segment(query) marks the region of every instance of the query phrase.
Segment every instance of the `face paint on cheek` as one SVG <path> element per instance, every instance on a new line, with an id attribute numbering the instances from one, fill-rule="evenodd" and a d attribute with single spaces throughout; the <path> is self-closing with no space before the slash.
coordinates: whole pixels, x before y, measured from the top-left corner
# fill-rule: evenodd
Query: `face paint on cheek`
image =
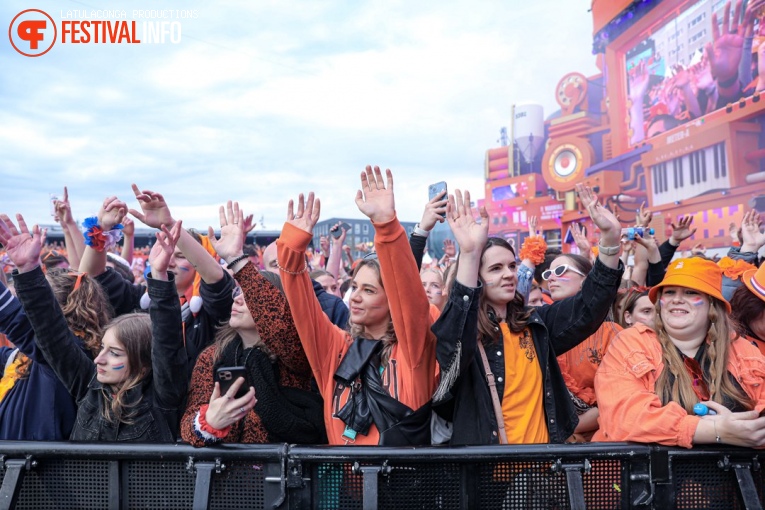
<path id="1" fill-rule="evenodd" d="M 567 282 L 571 280 L 570 278 L 563 276 L 559 276 L 561 277 L 557 277 L 557 279 L 558 281 Z"/>
<path id="2" fill-rule="evenodd" d="M 189 268 L 182 266 L 178 266 L 179 271 L 188 272 L 191 270 Z"/>
<path id="3" fill-rule="evenodd" d="M 669 300 L 663 297 L 659 299 L 659 301 L 662 307 L 665 307 L 669 301 Z"/>
<path id="4" fill-rule="evenodd" d="M 689 297 L 689 300 L 693 306 L 699 307 L 704 305 L 704 300 L 702 297 L 696 296 L 694 297 Z"/>
<path id="5" fill-rule="evenodd" d="M 125 364 L 123 363 L 116 365 L 112 365 L 111 369 L 112 368 L 114 370 L 121 370 L 125 368 Z"/>

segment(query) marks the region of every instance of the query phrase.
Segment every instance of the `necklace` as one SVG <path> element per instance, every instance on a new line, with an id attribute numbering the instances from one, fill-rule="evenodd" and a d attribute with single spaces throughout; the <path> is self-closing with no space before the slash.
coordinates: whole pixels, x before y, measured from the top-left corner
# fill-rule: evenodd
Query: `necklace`
<path id="1" fill-rule="evenodd" d="M 245 367 L 247 366 L 247 362 L 255 347 L 248 347 L 250 348 L 245 348 L 242 352 L 244 355 L 244 351 L 248 351 L 245 356 L 244 361 L 240 366 L 244 366 Z M 237 346 L 235 353 L 235 363 L 238 363 L 239 357 L 240 357 L 239 352 L 239 350 L 243 345 L 241 341 L 240 342 Z"/>

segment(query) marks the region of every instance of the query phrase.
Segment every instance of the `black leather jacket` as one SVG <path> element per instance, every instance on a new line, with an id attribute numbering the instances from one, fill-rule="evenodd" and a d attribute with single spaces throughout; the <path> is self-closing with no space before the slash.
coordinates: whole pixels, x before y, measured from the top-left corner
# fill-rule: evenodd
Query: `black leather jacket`
<path id="1" fill-rule="evenodd" d="M 496 419 L 482 361 L 477 351 L 478 329 L 477 324 L 478 304 L 481 288 L 468 288 L 455 281 L 447 305 L 432 329 L 437 337 L 437 357 L 441 370 L 442 381 L 434 397 L 434 410 L 441 416 L 453 423 L 452 445 L 499 444 Z M 616 295 L 623 271 L 622 263 L 617 270 L 609 268 L 598 260 L 577 295 L 533 310 L 528 325 L 532 335 L 543 379 L 544 405 L 546 420 L 551 443 L 563 443 L 573 432 L 579 422 L 559 368 L 556 357 L 574 347 L 595 332 L 603 322 Z M 485 344 L 487 358 L 496 380 L 498 396 L 502 401 L 505 375 L 504 344 L 500 342 Z M 456 377 L 451 383 L 448 373 Z"/>
<path id="2" fill-rule="evenodd" d="M 150 315 L 152 320 L 152 373 L 141 385 L 129 390 L 126 400 L 127 404 L 142 399 L 135 409 L 131 423 L 111 423 L 101 414 L 109 391 L 96 380 L 96 365 L 78 346 L 44 275 L 39 267 L 32 271 L 14 276 L 17 294 L 34 329 L 39 347 L 55 372 L 77 402 L 77 416 L 70 440 L 84 441 L 174 442 L 177 435 L 181 406 L 187 390 L 186 357 L 182 339 L 180 304 L 171 274 L 169 282 L 148 279 L 148 290 L 151 297 Z"/>

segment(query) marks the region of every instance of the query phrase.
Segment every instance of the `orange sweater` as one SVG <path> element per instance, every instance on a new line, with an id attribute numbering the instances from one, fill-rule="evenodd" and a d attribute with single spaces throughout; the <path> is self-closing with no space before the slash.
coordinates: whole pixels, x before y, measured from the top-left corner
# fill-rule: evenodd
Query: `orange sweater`
<path id="1" fill-rule="evenodd" d="M 428 402 L 435 388 L 434 374 L 436 370 L 435 349 L 435 337 L 430 329 L 429 305 L 406 234 L 398 220 L 395 218 L 385 223 L 375 224 L 375 245 L 381 268 L 383 286 L 386 292 L 397 340 L 392 352 L 389 364 L 382 376 L 390 395 L 414 410 Z M 346 444 L 342 436 L 346 425 L 334 415 L 347 402 L 350 392 L 348 388 L 341 390 L 332 377 L 353 340 L 347 332 L 335 326 L 323 312 L 316 298 L 308 273 L 292 274 L 281 270 L 282 282 L 300 338 L 325 403 L 324 415 L 329 443 L 335 445 Z M 310 234 L 286 223 L 277 242 L 279 264 L 289 272 L 300 272 L 305 266 L 304 253 L 312 238 Z M 379 441 L 379 432 L 373 424 L 367 436 L 357 435 L 354 445 L 376 445 Z"/>
<path id="2" fill-rule="evenodd" d="M 662 356 L 662 348 L 654 331 L 642 324 L 638 323 L 621 332 L 612 342 L 595 376 L 595 388 L 600 412 L 599 421 L 600 428 L 593 437 L 592 441 L 634 441 L 692 448 L 693 439 L 700 417 L 689 414 L 684 408 L 673 401 L 664 406 L 655 392 L 655 384 L 664 367 Z M 728 371 L 733 375 L 746 393 L 756 402 L 754 410 L 761 411 L 765 406 L 765 384 L 761 383 L 765 371 L 765 359 L 756 347 L 741 337 L 732 342 L 729 351 Z"/>

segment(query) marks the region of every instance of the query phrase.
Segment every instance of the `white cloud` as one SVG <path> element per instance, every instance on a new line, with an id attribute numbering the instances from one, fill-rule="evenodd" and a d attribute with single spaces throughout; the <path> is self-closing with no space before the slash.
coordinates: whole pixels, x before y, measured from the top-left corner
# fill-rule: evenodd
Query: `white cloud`
<path id="1" fill-rule="evenodd" d="M 508 124 L 511 103 L 530 100 L 544 104 L 546 116 L 556 109 L 553 92 L 558 80 L 569 71 L 595 74 L 588 1 L 545 0 L 529 5 L 516 1 L 339 2 L 330 0 L 305 2 L 229 0 L 213 4 L 197 1 L 157 0 L 144 5 L 120 0 L 90 6 L 88 2 L 41 0 L 37 6 L 58 18 L 60 9 L 196 9 L 200 17 L 184 21 L 181 45 L 97 46 L 58 45 L 48 54 L 35 60 L 19 56 L 6 41 L 0 44 L 4 70 L 0 78 L 0 179 L 16 191 L 3 197 L 3 212 L 24 212 L 31 222 L 49 222 L 47 195 L 68 185 L 77 217 L 91 215 L 107 195 L 116 194 L 135 206 L 129 184 L 164 192 L 176 215 L 183 216 L 187 226 L 217 225 L 217 206 L 234 197 L 271 228 L 281 227 L 287 200 L 313 188 L 322 199 L 324 216 L 360 216 L 353 199 L 364 164 L 387 166 L 395 172 L 399 217 L 419 221 L 430 183 L 446 179 L 450 189 L 469 187 L 477 200 L 483 194 L 483 151 L 496 145 L 500 127 Z M 0 4 L 0 21 L 6 23 L 27 4 L 16 0 Z"/>

